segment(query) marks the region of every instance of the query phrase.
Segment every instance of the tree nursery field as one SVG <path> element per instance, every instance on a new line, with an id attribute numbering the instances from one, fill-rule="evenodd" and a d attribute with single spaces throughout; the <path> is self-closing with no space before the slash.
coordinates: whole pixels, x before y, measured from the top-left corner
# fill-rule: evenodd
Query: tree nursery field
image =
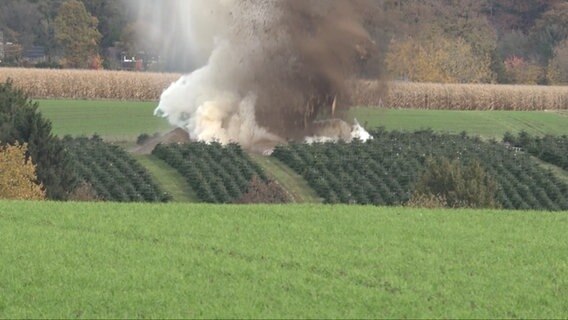
<path id="1" fill-rule="evenodd" d="M 0 272 L 0 318 L 9 318 L 368 318 L 563 318 L 568 310 L 568 261 L 567 214 L 531 211 L 413 209 L 396 207 L 305 205 L 246 205 L 73 203 L 0 201 L 0 251 L 3 257 Z"/>

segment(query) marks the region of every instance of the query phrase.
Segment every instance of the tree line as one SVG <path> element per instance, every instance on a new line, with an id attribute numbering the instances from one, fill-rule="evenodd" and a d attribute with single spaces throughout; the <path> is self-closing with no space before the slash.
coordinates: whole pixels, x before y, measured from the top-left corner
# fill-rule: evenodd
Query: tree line
<path id="1" fill-rule="evenodd" d="M 368 30 L 382 54 L 381 58 L 369 62 L 362 75 L 373 77 L 381 70 L 385 70 L 392 79 L 426 82 L 487 83 L 568 84 L 568 1 L 558 0 L 369 0 L 373 8 L 365 18 Z M 43 46 L 49 61 L 56 61 L 65 67 L 117 69 L 116 50 L 130 56 L 143 52 L 160 51 L 160 39 L 138 41 L 149 28 L 136 6 L 142 7 L 145 1 L 111 0 L 3 0 L 0 4 L 0 30 L 4 35 L 4 41 L 20 45 L 20 52 L 32 46 Z M 182 57 L 188 53 L 177 52 L 178 58 L 170 56 L 169 71 L 191 71 Z M 171 31 L 176 29 L 175 20 L 163 22 L 171 25 Z M 17 54 L 19 50 L 12 48 L 5 53 Z M 167 3 L 176 0 L 160 0 Z"/>
<path id="2" fill-rule="evenodd" d="M 39 47 L 43 48 L 46 59 L 40 66 L 78 68 L 107 68 L 112 69 L 118 67 L 110 64 L 117 57 L 110 57 L 108 49 L 118 46 L 118 50 L 122 50 L 128 46 L 127 42 L 135 41 L 125 36 L 129 23 L 134 20 L 134 15 L 124 1 L 102 0 L 5 0 L 0 3 L 0 30 L 3 34 L 4 46 L 4 57 L 3 61 L 5 65 L 22 65 L 26 63 L 22 58 L 25 51 L 33 47 Z"/>
<path id="3" fill-rule="evenodd" d="M 568 84 L 568 2 L 561 0 L 429 0 L 399 1 L 383 1 L 384 8 L 393 21 L 394 31 L 384 36 L 388 42 L 385 54 L 385 67 L 397 79 L 426 82 L 481 83 Z"/>

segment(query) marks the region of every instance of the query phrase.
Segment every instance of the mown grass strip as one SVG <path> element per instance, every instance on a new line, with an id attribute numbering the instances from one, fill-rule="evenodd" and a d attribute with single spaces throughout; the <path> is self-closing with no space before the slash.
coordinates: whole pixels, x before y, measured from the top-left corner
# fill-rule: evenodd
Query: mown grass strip
<path id="1" fill-rule="evenodd" d="M 323 201 L 308 184 L 305 179 L 296 173 L 290 168 L 277 159 L 272 157 L 269 157 L 250 153 L 250 158 L 263 168 L 265 172 L 269 174 L 274 179 L 285 189 L 290 193 L 296 203 L 320 203 Z"/>
<path id="2" fill-rule="evenodd" d="M 568 171 L 565 170 L 559 167 L 549 163 L 543 161 L 535 157 L 531 157 L 538 165 L 545 169 L 552 171 L 553 174 L 559 179 L 564 182 L 568 184 Z"/>
<path id="3" fill-rule="evenodd" d="M 134 318 L 403 318 L 565 318 L 568 314 L 568 234 L 568 213 L 416 209 L 310 205 L 253 206 L 186 204 L 140 205 L 136 204 L 0 202 L 0 318 Z"/>
<path id="4" fill-rule="evenodd" d="M 154 179 L 163 190 L 172 196 L 174 202 L 201 202 L 189 184 L 178 172 L 163 161 L 152 155 L 132 155 L 136 160 L 150 172 Z"/>

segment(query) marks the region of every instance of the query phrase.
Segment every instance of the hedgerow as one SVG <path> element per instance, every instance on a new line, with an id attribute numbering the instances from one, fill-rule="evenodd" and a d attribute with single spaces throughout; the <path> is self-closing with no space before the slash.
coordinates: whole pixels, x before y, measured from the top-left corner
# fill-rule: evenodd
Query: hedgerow
<path id="1" fill-rule="evenodd" d="M 508 209 L 568 210 L 568 185 L 558 180 L 552 173 L 537 166 L 526 153 L 509 149 L 495 141 L 484 142 L 477 138 L 464 135 L 436 134 L 429 130 L 409 133 L 395 131 L 389 132 L 382 129 L 372 132 L 374 139 L 364 142 L 342 143 L 292 144 L 277 147 L 272 155 L 282 161 L 304 177 L 313 189 L 328 203 L 349 203 L 383 205 L 400 205 L 408 202 L 415 190 L 418 179 L 424 173 L 426 160 L 430 158 L 446 158 L 452 160 L 456 159 L 465 166 L 478 161 L 485 171 L 495 182 L 497 186 L 494 198 L 499 206 Z"/>
<path id="2" fill-rule="evenodd" d="M 146 169 L 142 166 L 122 148 L 102 141 L 99 137 L 95 136 L 91 138 L 72 138 L 67 136 L 63 140 L 70 156 L 74 162 L 78 178 L 94 189 L 97 199 L 121 202 L 165 202 L 170 200 L 170 196 L 161 190 L 153 181 Z"/>

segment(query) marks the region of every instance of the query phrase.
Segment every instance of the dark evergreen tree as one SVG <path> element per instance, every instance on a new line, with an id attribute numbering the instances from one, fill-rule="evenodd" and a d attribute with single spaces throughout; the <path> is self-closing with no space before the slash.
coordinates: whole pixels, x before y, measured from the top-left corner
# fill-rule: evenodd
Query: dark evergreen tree
<path id="1" fill-rule="evenodd" d="M 28 155 L 36 165 L 38 180 L 44 185 L 49 199 L 60 200 L 66 200 L 77 185 L 77 180 L 73 166 L 68 157 L 63 144 L 51 131 L 51 122 L 43 117 L 38 110 L 38 104 L 29 99 L 23 91 L 14 87 L 11 81 L 0 84 L 0 142 L 10 144 L 15 142 L 28 143 Z"/>

